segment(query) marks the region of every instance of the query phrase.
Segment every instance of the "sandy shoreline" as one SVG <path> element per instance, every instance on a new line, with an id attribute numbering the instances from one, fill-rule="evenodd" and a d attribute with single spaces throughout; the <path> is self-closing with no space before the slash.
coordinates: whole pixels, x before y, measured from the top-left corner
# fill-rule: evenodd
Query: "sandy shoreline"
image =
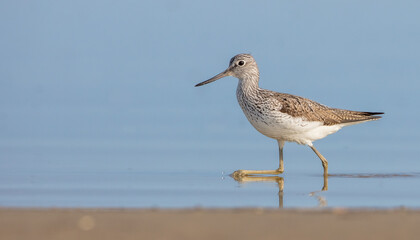
<path id="1" fill-rule="evenodd" d="M 284 238 L 299 239 L 417 239 L 420 235 L 420 210 L 401 209 L 383 210 L 353 209 L 301 210 L 255 209 L 194 209 L 176 210 L 154 209 L 18 209 L 0 208 L 0 239 L 228 239 L 280 239 Z"/>

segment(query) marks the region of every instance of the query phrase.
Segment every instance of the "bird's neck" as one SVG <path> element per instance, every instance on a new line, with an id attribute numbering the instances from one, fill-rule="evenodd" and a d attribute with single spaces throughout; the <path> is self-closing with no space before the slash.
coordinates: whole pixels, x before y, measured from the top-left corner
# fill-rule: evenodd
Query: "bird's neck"
<path id="1" fill-rule="evenodd" d="M 238 89 L 236 90 L 243 92 L 243 94 L 247 95 L 248 94 L 252 94 L 258 91 L 259 87 L 259 74 L 254 74 L 256 75 L 246 75 L 241 78 L 238 83 Z"/>

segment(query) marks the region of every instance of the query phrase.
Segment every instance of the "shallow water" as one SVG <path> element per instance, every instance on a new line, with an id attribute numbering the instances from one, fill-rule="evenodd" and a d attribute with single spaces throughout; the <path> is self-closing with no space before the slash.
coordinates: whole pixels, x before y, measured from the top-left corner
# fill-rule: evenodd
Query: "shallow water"
<path id="1" fill-rule="evenodd" d="M 303 174 L 286 174 L 282 177 L 249 178 L 236 181 L 231 177 L 215 172 L 184 172 L 150 173 L 129 171 L 125 172 L 90 172 L 38 173 L 27 174 L 17 173 L 7 173 L 1 175 L 0 196 L 0 204 L 4 207 L 130 207 L 161 207 L 165 208 L 214 207 L 268 207 L 272 208 L 321 207 L 419 207 L 420 193 L 417 189 L 420 178 L 419 173 L 389 174 L 380 175 L 374 174 L 347 174 L 330 176 L 325 183 L 322 176 Z"/>

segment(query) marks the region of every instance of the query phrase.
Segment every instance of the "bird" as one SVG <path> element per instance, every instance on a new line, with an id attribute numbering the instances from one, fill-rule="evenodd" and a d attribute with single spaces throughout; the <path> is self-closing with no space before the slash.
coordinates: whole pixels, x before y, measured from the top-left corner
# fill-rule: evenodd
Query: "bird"
<path id="1" fill-rule="evenodd" d="M 259 87 L 259 68 L 253 56 L 249 54 L 238 54 L 230 59 L 229 65 L 227 69 L 211 78 L 195 85 L 197 87 L 205 85 L 228 76 L 232 76 L 238 79 L 236 94 L 238 102 L 246 117 L 253 127 L 262 134 L 270 138 L 277 140 L 279 151 L 279 167 L 274 170 L 237 170 L 232 175 L 237 177 L 251 175 L 277 175 L 284 172 L 283 155 L 283 149 L 286 142 L 294 142 L 303 145 L 309 146 L 322 162 L 324 177 L 328 175 L 328 161 L 315 147 L 313 142 L 336 132 L 343 127 L 361 123 L 380 119 L 383 112 L 368 112 L 347 110 L 336 108 L 332 108 L 309 99 L 295 95 L 267 90 Z"/>

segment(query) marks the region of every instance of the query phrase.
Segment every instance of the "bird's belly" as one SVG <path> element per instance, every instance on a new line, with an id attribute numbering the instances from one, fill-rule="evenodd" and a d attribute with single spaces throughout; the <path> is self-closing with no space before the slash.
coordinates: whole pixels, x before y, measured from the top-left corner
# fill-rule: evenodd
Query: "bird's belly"
<path id="1" fill-rule="evenodd" d="M 299 117 L 293 117 L 287 114 L 277 111 L 270 114 L 257 114 L 245 111 L 244 112 L 247 118 L 254 128 L 264 135 L 274 139 L 310 145 L 314 141 L 325 137 L 330 134 L 334 133 L 342 127 L 338 125 L 332 126 L 324 126 L 321 122 L 307 121 Z"/>

